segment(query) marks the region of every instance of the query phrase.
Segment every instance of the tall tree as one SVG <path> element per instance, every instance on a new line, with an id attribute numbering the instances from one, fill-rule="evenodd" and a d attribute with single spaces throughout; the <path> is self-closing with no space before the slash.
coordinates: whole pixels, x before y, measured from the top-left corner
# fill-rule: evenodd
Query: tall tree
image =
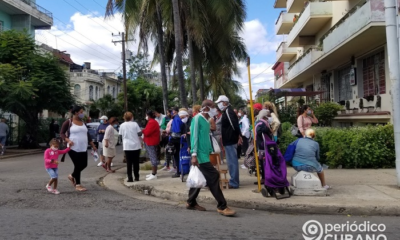
<path id="1" fill-rule="evenodd" d="M 179 0 L 170 0 L 172 1 L 173 11 L 174 22 L 175 44 L 175 50 L 176 56 L 175 58 L 178 75 L 178 79 L 180 94 L 180 101 L 183 107 L 188 107 L 187 98 L 185 87 L 184 77 L 183 70 L 183 62 L 182 58 L 183 52 L 183 39 L 181 23 L 180 12 Z"/>
<path id="2" fill-rule="evenodd" d="M 38 117 L 43 110 L 47 110 L 61 114 L 65 113 L 70 105 L 74 104 L 74 99 L 70 91 L 70 86 L 69 79 L 57 60 L 51 55 L 44 55 L 39 53 L 36 48 L 34 39 L 26 32 L 18 32 L 13 30 L 0 32 L 0 109 L 14 113 L 26 123 L 26 134 L 30 135 L 33 141 L 30 147 L 40 147 L 37 141 L 39 121 Z"/>

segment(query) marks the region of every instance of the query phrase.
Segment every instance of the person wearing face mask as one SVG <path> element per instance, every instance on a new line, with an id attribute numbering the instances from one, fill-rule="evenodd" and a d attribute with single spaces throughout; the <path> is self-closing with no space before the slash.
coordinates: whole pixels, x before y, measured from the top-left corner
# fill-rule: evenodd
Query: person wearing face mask
<path id="1" fill-rule="evenodd" d="M 301 134 L 302 135 L 299 135 L 300 138 L 304 138 L 306 130 L 310 128 L 314 122 L 314 124 L 317 124 L 318 123 L 318 119 L 315 117 L 314 113 L 308 105 L 304 105 L 299 108 L 297 122 L 298 128 Z"/>
<path id="2" fill-rule="evenodd" d="M 88 190 L 81 185 L 81 172 L 86 168 L 88 163 L 87 146 L 88 142 L 92 147 L 95 152 L 97 149 L 90 137 L 88 130 L 83 121 L 84 115 L 83 111 L 83 107 L 79 106 L 75 106 L 71 112 L 73 117 L 65 121 L 62 126 L 60 134 L 64 141 L 69 144 L 70 149 L 71 149 L 68 153 L 74 165 L 74 172 L 67 177 L 71 182 L 77 191 L 85 191 Z"/>
<path id="3" fill-rule="evenodd" d="M 264 103 L 264 109 L 268 110 L 270 113 L 270 115 L 268 115 L 268 120 L 270 124 L 271 128 L 273 132 L 274 138 L 273 140 L 276 142 L 278 141 L 278 134 L 280 137 L 281 130 L 282 132 L 281 126 L 280 119 L 279 121 L 277 110 L 275 104 L 271 102 L 268 101 Z"/>
<path id="4" fill-rule="evenodd" d="M 242 145 L 242 138 L 238 118 L 230 105 L 229 100 L 225 95 L 221 95 L 216 102 L 218 105 L 218 107 L 223 113 L 221 121 L 222 126 L 221 130 L 222 134 L 222 140 L 225 151 L 230 177 L 229 184 L 229 188 L 235 189 L 239 187 L 239 165 L 237 155 L 237 145 Z"/>
<path id="5" fill-rule="evenodd" d="M 239 123 L 241 130 L 242 137 L 243 139 L 243 143 L 241 149 L 241 154 L 244 156 L 246 152 L 248 147 L 248 143 L 250 136 L 250 122 L 245 111 L 241 109 L 239 111 L 239 116 L 241 116 Z"/>
<path id="6" fill-rule="evenodd" d="M 179 155 L 181 147 L 181 137 L 186 134 L 186 124 L 188 120 L 188 112 L 178 108 L 174 108 L 175 115 L 172 120 L 170 131 L 170 141 L 174 146 L 175 151 L 174 154 L 174 160 L 176 169 L 176 173 L 171 177 L 174 178 L 179 178 L 180 176 L 180 168 L 179 170 L 180 163 L 179 165 L 180 161 Z"/>
<path id="7" fill-rule="evenodd" d="M 202 111 L 193 118 L 190 129 L 192 134 L 191 145 L 192 165 L 197 166 L 204 176 L 208 186 L 217 203 L 217 212 L 222 215 L 227 216 L 231 216 L 235 214 L 235 211 L 228 208 L 227 204 L 219 184 L 220 175 L 219 173 L 210 162 L 210 155 L 213 151 L 209 135 L 210 129 L 210 125 L 207 119 L 212 118 L 218 114 L 214 103 L 210 100 L 205 100 L 202 104 Z M 189 210 L 206 211 L 206 209 L 197 203 L 197 198 L 200 192 L 201 188 L 191 188 L 189 191 L 186 207 Z"/>
<path id="8" fill-rule="evenodd" d="M 118 141 L 118 131 L 117 133 L 116 129 L 118 126 L 118 119 L 115 117 L 111 117 L 109 121 L 109 125 L 106 129 L 102 143 L 104 148 L 103 147 L 104 156 L 107 160 L 104 167 L 108 173 L 113 173 L 116 171 L 111 169 L 112 165 L 112 161 L 116 154 L 116 150 L 115 147 Z"/>
<path id="9" fill-rule="evenodd" d="M 99 167 L 106 163 L 105 157 L 103 154 L 103 145 L 102 143 L 106 129 L 109 125 L 107 116 L 102 116 L 100 119 L 100 124 L 97 130 L 98 136 L 97 134 L 98 140 L 98 146 L 100 158 L 101 161 L 98 163 L 97 167 Z"/>
<path id="10" fill-rule="evenodd" d="M 258 121 L 256 125 L 256 138 L 255 136 L 257 149 L 258 152 L 266 150 L 264 148 L 264 140 L 269 141 L 273 140 L 273 132 L 268 121 L 268 118 L 269 110 L 264 109 L 259 112 L 258 117 Z M 264 158 L 260 156 L 262 154 L 259 154 L 260 171 L 261 181 L 262 185 L 264 182 L 265 177 L 264 172 L 264 167 L 263 169 L 264 164 L 265 158 Z M 258 185 L 258 182 L 254 182 L 254 184 Z"/>
<path id="11" fill-rule="evenodd" d="M 146 126 L 142 131 L 144 138 L 145 146 L 151 162 L 152 166 L 152 173 L 146 176 L 146 180 L 148 181 L 157 179 L 157 167 L 158 163 L 157 148 L 160 142 L 160 129 L 158 123 L 155 119 L 155 113 L 151 110 L 149 110 L 146 114 L 146 118 L 148 121 Z"/>

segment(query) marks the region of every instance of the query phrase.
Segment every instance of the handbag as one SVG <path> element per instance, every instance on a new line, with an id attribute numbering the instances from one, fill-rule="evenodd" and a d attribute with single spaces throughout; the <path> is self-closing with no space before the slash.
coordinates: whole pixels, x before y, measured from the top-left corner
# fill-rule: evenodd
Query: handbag
<path id="1" fill-rule="evenodd" d="M 298 139 L 293 142 L 289 144 L 285 152 L 284 156 L 283 156 L 286 162 L 291 162 L 293 159 L 295 152 L 297 144 L 299 140 L 300 139 Z"/>
<path id="2" fill-rule="evenodd" d="M 215 137 L 210 134 L 210 140 L 212 144 L 213 152 L 214 153 L 220 153 L 221 151 L 220 147 L 217 140 L 216 141 Z"/>
<path id="3" fill-rule="evenodd" d="M 294 124 L 291 129 L 291 131 L 290 129 L 292 135 L 301 138 L 299 137 L 303 137 L 303 136 L 298 126 L 296 125 L 298 124 Z M 302 117 L 302 122 L 304 127 L 304 117 Z"/>

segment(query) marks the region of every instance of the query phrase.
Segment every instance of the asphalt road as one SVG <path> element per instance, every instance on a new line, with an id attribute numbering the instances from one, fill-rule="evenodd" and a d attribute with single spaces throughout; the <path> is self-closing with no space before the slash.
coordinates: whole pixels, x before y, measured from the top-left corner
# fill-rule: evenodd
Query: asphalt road
<path id="1" fill-rule="evenodd" d="M 105 188 L 97 184 L 98 180 L 106 174 L 102 167 L 97 167 L 94 161 L 89 157 L 89 167 L 83 172 L 82 183 L 89 191 L 83 193 L 75 192 L 67 178 L 73 166 L 68 156 L 65 163 L 61 163 L 59 168 L 60 178 L 59 187 L 60 195 L 54 195 L 47 192 L 45 185 L 48 180 L 48 176 L 44 168 L 42 154 L 9 159 L 0 160 L 0 239 L 179 239 L 303 239 L 303 224 L 310 220 L 316 220 L 329 229 L 331 224 L 349 225 L 363 223 L 370 225 L 375 224 L 384 224 L 385 229 L 381 232 L 368 232 L 369 236 L 375 235 L 375 239 L 400 239 L 399 219 L 395 217 L 332 216 L 316 215 L 289 215 L 282 213 L 274 213 L 241 209 L 237 209 L 237 216 L 228 218 L 216 214 L 215 206 L 205 205 L 207 212 L 198 212 L 186 210 L 183 203 L 167 203 L 153 202 L 150 197 L 145 198 L 132 190 L 127 196 Z M 334 236 L 325 239 L 352 239 L 345 235 L 351 233 L 345 231 L 329 232 Z M 318 236 L 320 231 L 310 227 L 305 229 L 309 237 Z M 122 165 L 122 159 L 120 155 L 115 161 L 117 167 Z M 358 239 L 366 239 L 364 231 Z M 380 225 L 382 231 L 384 225 Z"/>

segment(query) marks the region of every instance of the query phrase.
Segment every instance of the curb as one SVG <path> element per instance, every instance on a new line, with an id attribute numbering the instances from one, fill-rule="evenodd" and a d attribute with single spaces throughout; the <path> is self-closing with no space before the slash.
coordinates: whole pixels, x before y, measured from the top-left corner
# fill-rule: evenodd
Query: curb
<path id="1" fill-rule="evenodd" d="M 0 160 L 7 159 L 8 159 L 24 156 L 35 154 L 42 153 L 45 151 L 43 150 L 39 149 L 37 150 L 24 153 L 14 154 L 10 155 L 6 155 L 0 156 Z"/>

